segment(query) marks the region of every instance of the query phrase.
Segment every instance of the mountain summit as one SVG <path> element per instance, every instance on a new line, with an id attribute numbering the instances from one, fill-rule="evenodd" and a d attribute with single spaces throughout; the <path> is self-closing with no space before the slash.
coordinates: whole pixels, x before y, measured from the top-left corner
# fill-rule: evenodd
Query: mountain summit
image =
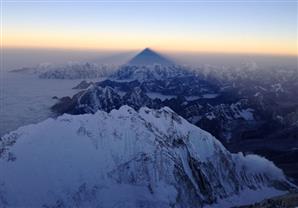
<path id="1" fill-rule="evenodd" d="M 98 111 L 94 114 L 87 114 L 74 116 L 65 114 L 55 119 L 51 118 L 38 124 L 22 127 L 0 139 L 0 207 L 60 207 L 67 208 L 71 207 L 138 208 L 143 207 L 152 208 L 156 207 L 165 208 L 173 207 L 177 208 L 192 207 L 231 207 L 254 202 L 269 197 L 285 193 L 294 186 L 288 182 L 281 170 L 272 163 L 263 158 L 253 155 L 233 154 L 227 151 L 221 143 L 208 133 L 186 121 L 167 107 L 156 110 L 141 108 L 138 112 L 127 106 L 123 106 L 118 110 L 113 110 L 109 113 Z"/>
<path id="2" fill-rule="evenodd" d="M 161 55 L 154 51 L 149 48 L 146 48 L 134 57 L 128 62 L 128 65 L 150 65 L 154 64 L 169 65 L 173 65 L 174 63 Z"/>

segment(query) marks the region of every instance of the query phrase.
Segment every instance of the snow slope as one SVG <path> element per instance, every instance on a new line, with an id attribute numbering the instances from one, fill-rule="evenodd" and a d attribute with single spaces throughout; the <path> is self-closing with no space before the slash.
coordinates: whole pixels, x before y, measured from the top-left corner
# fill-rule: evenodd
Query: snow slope
<path id="1" fill-rule="evenodd" d="M 281 170 L 265 159 L 254 155 L 232 154 L 227 151 L 220 142 L 208 133 L 189 123 L 166 107 L 159 110 L 152 110 L 148 108 L 141 108 L 138 112 L 127 106 L 123 106 L 118 110 L 113 110 L 109 113 L 99 111 L 95 114 L 73 115 L 65 115 L 36 124 L 23 127 L 2 137 L 0 143 L 0 207 L 100 207 L 197 207 L 216 206 L 220 203 L 225 207 L 244 203 L 237 196 L 246 193 L 251 193 L 252 200 L 261 200 L 260 196 L 266 197 L 284 193 L 292 187 L 285 177 Z"/>

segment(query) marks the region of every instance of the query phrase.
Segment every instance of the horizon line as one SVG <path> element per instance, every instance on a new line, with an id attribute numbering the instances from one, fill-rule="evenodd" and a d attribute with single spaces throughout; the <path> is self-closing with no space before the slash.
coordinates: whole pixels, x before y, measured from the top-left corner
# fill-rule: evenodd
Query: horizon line
<path id="1" fill-rule="evenodd" d="M 162 48 L 146 46 L 142 48 L 104 48 L 72 47 L 45 47 L 43 46 L 39 47 L 33 46 L 33 47 L 11 46 L 0 46 L 1 50 L 9 49 L 28 50 L 51 50 L 72 51 L 87 51 L 92 52 L 90 51 L 97 52 L 140 52 L 147 48 L 149 48 L 154 51 L 159 51 L 169 53 L 184 53 L 197 54 L 224 55 L 246 55 L 267 56 L 289 57 L 294 57 L 298 58 L 298 51 L 294 54 L 283 53 L 267 52 L 250 52 L 238 51 L 240 52 L 232 51 L 215 51 L 193 50 L 189 50 L 167 49 L 162 49 Z"/>

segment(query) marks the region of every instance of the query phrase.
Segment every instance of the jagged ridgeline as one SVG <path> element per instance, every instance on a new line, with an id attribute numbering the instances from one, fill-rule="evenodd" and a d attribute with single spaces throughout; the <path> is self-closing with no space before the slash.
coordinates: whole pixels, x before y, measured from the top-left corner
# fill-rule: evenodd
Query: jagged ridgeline
<path id="1" fill-rule="evenodd" d="M 195 72 L 187 67 L 176 65 L 170 60 L 150 49 L 146 48 L 134 57 L 126 64 L 120 67 L 104 81 L 94 83 L 83 81 L 73 89 L 83 89 L 71 98 L 67 97 L 60 99 L 60 102 L 53 106 L 52 109 L 59 113 L 83 114 L 84 113 L 94 113 L 98 110 L 103 110 L 108 112 L 113 109 L 117 109 L 123 105 L 128 105 L 137 110 L 141 107 L 145 106 L 156 109 L 167 105 L 162 98 L 171 98 L 180 97 L 185 100 L 185 96 L 191 99 L 202 98 L 207 94 L 215 97 L 219 87 L 214 84 L 209 83 L 197 76 Z"/>
<path id="2" fill-rule="evenodd" d="M 173 207 L 178 208 L 191 207 L 229 207 L 252 203 L 297 189 L 273 163 L 259 156 L 239 153 L 233 154 L 208 132 L 224 142 L 227 147 L 231 144 L 237 145 L 239 141 L 256 141 L 249 138 L 262 138 L 259 143 L 268 144 L 268 135 L 284 132 L 281 126 L 289 122 L 294 127 L 288 132 L 297 132 L 295 107 L 291 106 L 285 110 L 276 108 L 279 103 L 274 101 L 283 99 L 287 100 L 287 105 L 296 98 L 295 91 L 288 87 L 297 85 L 295 74 L 290 71 L 280 71 L 278 78 L 275 72 L 265 73 L 271 78 L 264 80 L 263 72 L 250 67 L 239 70 L 215 70 L 211 67 L 195 69 L 179 65 L 150 49 L 145 49 L 130 61 L 111 72 L 104 66 L 86 64 L 71 64 L 61 70 L 46 66 L 47 71 L 51 69 L 46 78 L 90 78 L 89 74 L 95 74 L 103 80 L 96 82 L 84 81 L 74 87 L 79 92 L 72 97 L 63 97 L 51 108 L 61 116 L 37 124 L 23 127 L 2 137 L 0 143 L 0 207 L 17 207 L 27 205 L 31 207 L 131 207 Z M 284 156 L 287 166 L 295 159 L 294 151 Z M 292 145 L 296 141 L 274 140 L 269 137 L 270 145 L 277 141 Z M 275 156 L 278 148 L 290 148 L 283 145 L 274 145 Z M 278 115 L 282 125 L 278 126 L 278 121 L 274 120 L 274 115 Z M 242 151 L 249 151 L 245 145 L 238 145 Z M 290 168 L 286 168 L 287 173 L 295 175 Z M 272 84 L 277 77 L 280 83 Z M 273 102 L 269 109 L 264 107 Z M 281 80 L 289 80 L 290 85 Z M 277 162 L 284 157 L 278 157 Z M 268 150 L 261 147 L 263 152 Z M 102 79 L 103 74 L 107 79 Z"/>
<path id="3" fill-rule="evenodd" d="M 298 182 L 298 173 L 297 169 L 298 151 L 292 148 L 297 146 L 298 118 L 298 98 L 297 90 L 298 84 L 298 74 L 296 68 L 271 68 L 267 69 L 259 68 L 255 62 L 245 64 L 235 68 L 204 66 L 194 68 L 178 65 L 173 61 L 163 55 L 159 55 L 151 49 L 146 49 L 109 75 L 105 80 L 91 83 L 83 80 L 76 88 L 79 92 L 72 97 L 61 98 L 51 109 L 60 115 L 64 113 L 75 114 L 94 113 L 98 110 L 109 112 L 114 109 L 118 109 L 124 105 L 128 105 L 137 110 L 143 106 L 155 109 L 165 106 L 169 107 L 193 124 L 209 132 L 222 142 L 231 151 L 236 152 L 240 151 L 260 154 L 273 161 L 286 171 L 288 175 Z M 144 59 L 148 61 L 143 63 Z M 165 62 L 169 64 L 160 64 Z"/>
<path id="4" fill-rule="evenodd" d="M 23 127 L 1 138 L 0 165 L 0 207 L 101 207 L 108 208 L 117 207 L 126 208 L 137 207 L 160 208 L 178 207 L 176 208 L 215 206 L 224 208 L 244 204 L 251 203 L 264 198 L 284 193 L 295 188 L 286 178 L 281 170 L 265 159 L 255 155 L 232 154 L 226 150 L 222 144 L 208 133 L 189 123 L 167 107 L 157 110 L 152 110 L 148 108 L 141 108 L 138 112 L 127 106 L 123 106 L 118 110 L 113 110 L 109 113 L 98 111 L 94 114 L 74 115 L 65 115 L 36 124 Z"/>

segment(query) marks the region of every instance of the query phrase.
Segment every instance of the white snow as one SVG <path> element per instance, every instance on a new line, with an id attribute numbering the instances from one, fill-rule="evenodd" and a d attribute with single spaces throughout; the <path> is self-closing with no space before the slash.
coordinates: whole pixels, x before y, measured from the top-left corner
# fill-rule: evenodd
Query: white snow
<path id="1" fill-rule="evenodd" d="M 253 114 L 254 110 L 250 108 L 242 109 L 239 102 L 235 103 L 234 105 L 234 102 L 231 106 L 232 111 L 233 109 L 234 117 L 237 118 L 241 118 L 247 121 L 251 121 L 255 119 L 254 118 Z"/>
<path id="2" fill-rule="evenodd" d="M 275 83 L 277 84 L 272 84 L 271 86 L 276 93 L 280 92 L 284 92 L 284 90 L 281 83 Z"/>
<path id="3" fill-rule="evenodd" d="M 255 110 L 249 108 L 241 111 L 239 111 L 239 113 L 241 116 L 243 118 L 248 121 L 253 120 L 254 120 L 254 117 L 252 112 Z"/>
<path id="4" fill-rule="evenodd" d="M 193 124 L 195 124 L 200 121 L 202 117 L 200 116 L 191 116 L 191 117 L 187 119 Z"/>
<path id="5" fill-rule="evenodd" d="M 211 189 L 209 194 L 218 198 L 220 194 L 228 194 L 227 197 L 235 204 L 243 203 L 237 195 L 236 187 L 241 184 L 240 194 L 255 193 L 260 199 L 277 194 L 279 190 L 274 189 L 270 182 L 273 181 L 288 184 L 281 170 L 265 159 L 254 155 L 230 154 L 221 143 L 208 133 L 189 123 L 167 107 L 160 110 L 152 110 L 148 108 L 141 108 L 138 113 L 126 105 L 117 110 L 112 110 L 109 114 L 100 110 L 94 114 L 74 115 L 64 115 L 54 119 L 48 119 L 38 124 L 25 126 L 4 136 L 0 148 L 4 148 L 0 158 L 0 194 L 6 201 L 10 207 L 24 206 L 37 207 L 44 205 L 53 205 L 59 200 L 71 207 L 94 207 L 98 206 L 109 207 L 168 207 L 176 201 L 179 185 L 183 189 L 182 183 L 189 187 L 185 181 L 176 182 L 178 176 L 173 174 L 176 166 L 181 167 L 186 177 L 190 179 L 199 197 L 204 198 L 204 194 L 200 192 L 199 185 L 189 162 L 189 156 L 200 165 L 199 169 L 203 174 L 205 181 L 210 183 Z M 17 141 L 11 146 L 4 141 Z M 7 161 L 12 157 L 16 157 L 15 161 Z M 247 190 L 249 186 L 253 186 L 255 190 Z M 225 199 L 221 199 L 220 203 L 224 203 Z M 244 183 L 243 174 L 247 179 Z M 181 193 L 188 193 L 188 189 Z M 0 200 L 0 205 L 4 202 Z"/>
<path id="6" fill-rule="evenodd" d="M 212 120 L 216 118 L 216 117 L 213 112 L 208 113 L 206 114 L 206 118 L 209 118 L 207 119 Z"/>

